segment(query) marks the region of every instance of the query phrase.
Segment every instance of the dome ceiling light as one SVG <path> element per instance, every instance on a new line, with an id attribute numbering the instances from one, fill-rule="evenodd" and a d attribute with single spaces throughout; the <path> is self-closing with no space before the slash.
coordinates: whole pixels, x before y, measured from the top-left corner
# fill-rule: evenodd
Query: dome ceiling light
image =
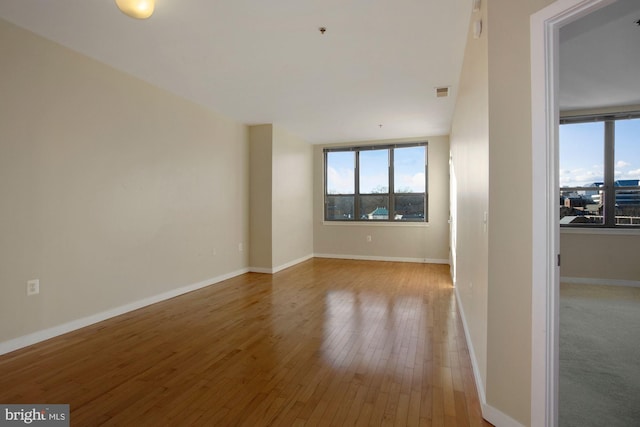
<path id="1" fill-rule="evenodd" d="M 114 0 L 119 9 L 125 14 L 133 18 L 140 19 L 146 19 L 150 17 L 153 13 L 155 4 L 155 0 Z"/>

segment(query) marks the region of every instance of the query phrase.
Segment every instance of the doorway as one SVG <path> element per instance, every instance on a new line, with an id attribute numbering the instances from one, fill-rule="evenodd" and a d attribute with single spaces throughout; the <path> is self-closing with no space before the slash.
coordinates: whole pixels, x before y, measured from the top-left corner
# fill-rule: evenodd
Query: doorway
<path id="1" fill-rule="evenodd" d="M 559 28 L 614 2 L 616 0 L 559 0 L 531 16 L 532 142 L 532 202 L 543 214 L 534 216 L 532 222 L 532 369 L 531 426 L 555 426 L 558 422 L 559 298 L 559 270 L 560 258 L 559 247 L 560 235 L 557 210 L 559 197 L 558 128 L 559 117 L 558 79 Z"/>

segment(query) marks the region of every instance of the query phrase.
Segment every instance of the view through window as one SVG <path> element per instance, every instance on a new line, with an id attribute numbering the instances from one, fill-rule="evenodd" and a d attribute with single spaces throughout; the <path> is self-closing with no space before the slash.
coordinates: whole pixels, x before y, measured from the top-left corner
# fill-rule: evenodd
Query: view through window
<path id="1" fill-rule="evenodd" d="M 561 120 L 559 138 L 560 148 L 560 224 L 564 226 L 601 226 L 605 227 L 640 226 L 640 113 L 621 116 L 612 116 L 573 118 Z"/>
<path id="2" fill-rule="evenodd" d="M 427 218 L 427 143 L 417 143 L 363 147 L 345 147 L 325 149 L 325 221 L 360 221 L 425 222 Z"/>

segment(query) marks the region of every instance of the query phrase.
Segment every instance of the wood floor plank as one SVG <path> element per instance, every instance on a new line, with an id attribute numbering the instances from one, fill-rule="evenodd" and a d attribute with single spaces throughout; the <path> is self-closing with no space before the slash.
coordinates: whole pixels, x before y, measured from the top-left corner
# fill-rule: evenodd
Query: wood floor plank
<path id="1" fill-rule="evenodd" d="M 468 352 L 447 265 L 320 259 L 312 259 L 273 275 L 249 273 L 185 295 L 161 302 L 0 357 L 0 403 L 70 403 L 72 425 L 183 425 L 408 426 L 490 426 L 482 418 Z"/>

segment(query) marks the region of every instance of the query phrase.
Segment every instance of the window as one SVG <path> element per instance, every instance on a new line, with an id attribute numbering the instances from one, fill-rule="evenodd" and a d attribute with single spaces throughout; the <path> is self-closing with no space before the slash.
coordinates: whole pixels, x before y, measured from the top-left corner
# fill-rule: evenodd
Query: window
<path id="1" fill-rule="evenodd" d="M 611 227 L 640 226 L 640 113 L 612 116 L 580 117 L 562 119 L 559 131 L 560 153 L 560 225 L 565 226 L 590 226 Z"/>
<path id="2" fill-rule="evenodd" d="M 324 216 L 326 221 L 358 221 L 417 222 L 425 222 L 427 218 L 427 143 L 422 143 L 362 147 L 344 147 L 324 149 L 325 183 L 325 211 Z"/>

